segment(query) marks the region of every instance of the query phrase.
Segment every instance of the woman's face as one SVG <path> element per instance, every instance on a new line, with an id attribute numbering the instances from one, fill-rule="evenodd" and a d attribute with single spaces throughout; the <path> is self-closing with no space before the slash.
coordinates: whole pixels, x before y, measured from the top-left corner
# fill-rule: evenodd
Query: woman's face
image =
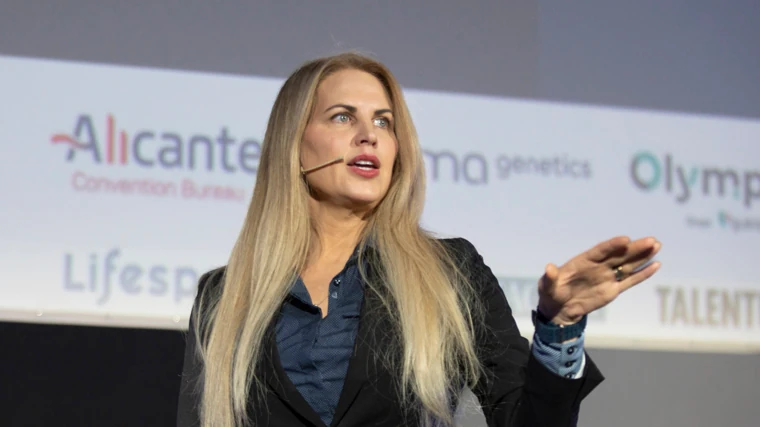
<path id="1" fill-rule="evenodd" d="M 398 148 L 393 128 L 393 114 L 386 91 L 378 79 L 368 73 L 354 69 L 345 69 L 332 74 L 321 82 L 317 90 L 315 105 L 304 134 L 300 154 L 301 166 L 306 170 L 342 156 L 344 160 L 305 174 L 316 201 L 357 209 L 374 207 L 385 195 L 390 185 L 392 171 Z"/>

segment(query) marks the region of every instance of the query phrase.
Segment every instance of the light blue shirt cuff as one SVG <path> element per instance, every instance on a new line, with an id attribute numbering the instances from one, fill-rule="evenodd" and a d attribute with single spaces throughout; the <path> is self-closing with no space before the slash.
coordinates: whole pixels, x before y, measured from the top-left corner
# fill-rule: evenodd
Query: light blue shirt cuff
<path id="1" fill-rule="evenodd" d="M 577 379 L 583 376 L 585 366 L 584 333 L 575 340 L 559 344 L 547 344 L 541 341 L 536 333 L 533 338 L 532 353 L 537 360 L 549 370 L 557 375 L 570 379 Z"/>

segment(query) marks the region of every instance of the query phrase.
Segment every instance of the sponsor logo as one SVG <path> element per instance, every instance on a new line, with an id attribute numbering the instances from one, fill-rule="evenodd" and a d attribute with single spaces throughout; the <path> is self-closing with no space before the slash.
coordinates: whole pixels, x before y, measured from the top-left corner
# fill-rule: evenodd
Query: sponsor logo
<path id="1" fill-rule="evenodd" d="M 530 176 L 536 177 L 576 179 L 590 179 L 592 176 L 591 161 L 572 158 L 566 155 L 548 156 L 503 155 L 491 156 L 478 152 L 468 152 L 464 154 L 459 154 L 445 150 L 441 151 L 423 150 L 424 157 L 429 175 L 433 181 L 442 181 L 475 185 L 486 185 L 495 180 L 504 181 Z"/>
<path id="2" fill-rule="evenodd" d="M 75 191 L 89 193 L 106 193 L 199 199 L 243 201 L 248 188 L 215 183 L 201 183 L 189 177 L 202 173 L 212 177 L 241 175 L 244 182 L 256 174 L 262 144 L 254 138 L 236 139 L 227 128 L 223 127 L 215 134 L 191 134 L 168 130 L 145 129 L 127 130 L 117 126 L 115 115 L 107 114 L 103 120 L 97 120 L 90 114 L 81 114 L 75 119 L 72 133 L 54 133 L 49 141 L 54 145 L 65 147 L 64 156 L 65 161 L 83 168 L 72 172 L 70 183 Z M 129 168 L 184 173 L 185 178 L 171 179 L 113 177 L 114 173 Z"/>
<path id="3" fill-rule="evenodd" d="M 726 211 L 719 211 L 717 215 L 717 221 L 720 227 L 737 232 L 748 231 L 753 231 L 760 232 L 760 217 L 749 217 L 732 214 Z"/>
<path id="4" fill-rule="evenodd" d="M 630 167 L 630 176 L 635 187 L 646 192 L 660 191 L 671 196 L 677 204 L 685 206 L 698 198 L 702 200 L 714 200 L 719 203 L 730 204 L 732 212 L 725 208 L 717 210 L 717 215 L 691 212 L 686 215 L 685 220 L 687 227 L 699 229 L 717 228 L 737 232 L 760 231 L 760 218 L 747 216 L 743 213 L 735 213 L 736 210 L 752 210 L 760 197 L 760 170 L 741 170 L 724 166 L 697 166 L 681 164 L 669 153 L 659 156 L 647 151 L 642 151 L 633 156 Z"/>
<path id="5" fill-rule="evenodd" d="M 659 304 L 659 320 L 662 325 L 705 327 L 717 329 L 755 329 L 760 328 L 760 292 L 752 289 L 745 289 L 693 288 L 681 286 L 657 286 L 655 290 Z"/>
<path id="6" fill-rule="evenodd" d="M 115 295 L 124 296 L 146 296 L 156 298 L 168 298 L 177 304 L 194 297 L 199 277 L 198 271 L 188 266 L 172 266 L 160 263 L 143 263 L 127 258 L 118 247 L 103 253 L 91 253 L 85 256 L 67 252 L 63 257 L 62 287 L 66 292 L 79 293 L 92 297 L 98 305 L 107 305 Z"/>
<path id="7" fill-rule="evenodd" d="M 696 197 L 725 199 L 736 201 L 749 210 L 760 198 L 760 170 L 739 170 L 727 167 L 709 166 L 690 166 L 677 163 L 674 159 L 672 154 L 666 154 L 660 157 L 648 151 L 644 151 L 636 154 L 632 159 L 630 171 L 631 177 L 636 187 L 647 192 L 660 190 L 672 195 L 675 201 L 680 204 L 685 204 Z"/>

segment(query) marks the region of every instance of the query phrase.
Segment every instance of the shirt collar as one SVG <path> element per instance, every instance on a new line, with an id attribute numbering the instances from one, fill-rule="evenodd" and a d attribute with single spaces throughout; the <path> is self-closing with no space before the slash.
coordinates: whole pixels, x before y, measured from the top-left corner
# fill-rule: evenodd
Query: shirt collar
<path id="1" fill-rule="evenodd" d="M 365 267 L 368 260 L 367 255 L 374 254 L 377 248 L 375 239 L 369 236 L 366 240 L 363 251 L 361 251 L 361 242 L 355 247 L 353 252 L 347 261 L 342 271 L 346 269 L 353 264 L 357 264 L 360 253 L 363 255 L 363 260 Z M 289 295 L 305 303 L 310 300 L 307 290 L 299 275 L 289 291 Z"/>

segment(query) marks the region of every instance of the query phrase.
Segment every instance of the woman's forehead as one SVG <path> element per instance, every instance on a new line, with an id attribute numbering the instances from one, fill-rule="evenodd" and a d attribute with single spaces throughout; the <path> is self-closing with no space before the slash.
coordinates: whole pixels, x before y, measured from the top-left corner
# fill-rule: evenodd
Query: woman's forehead
<path id="1" fill-rule="evenodd" d="M 336 102 L 348 103 L 349 102 L 366 102 L 371 101 L 375 103 L 384 103 L 387 108 L 390 101 L 385 87 L 378 78 L 371 74 L 364 71 L 353 69 L 346 69 L 331 74 L 322 81 L 318 87 L 316 95 L 318 104 L 322 104 Z"/>

